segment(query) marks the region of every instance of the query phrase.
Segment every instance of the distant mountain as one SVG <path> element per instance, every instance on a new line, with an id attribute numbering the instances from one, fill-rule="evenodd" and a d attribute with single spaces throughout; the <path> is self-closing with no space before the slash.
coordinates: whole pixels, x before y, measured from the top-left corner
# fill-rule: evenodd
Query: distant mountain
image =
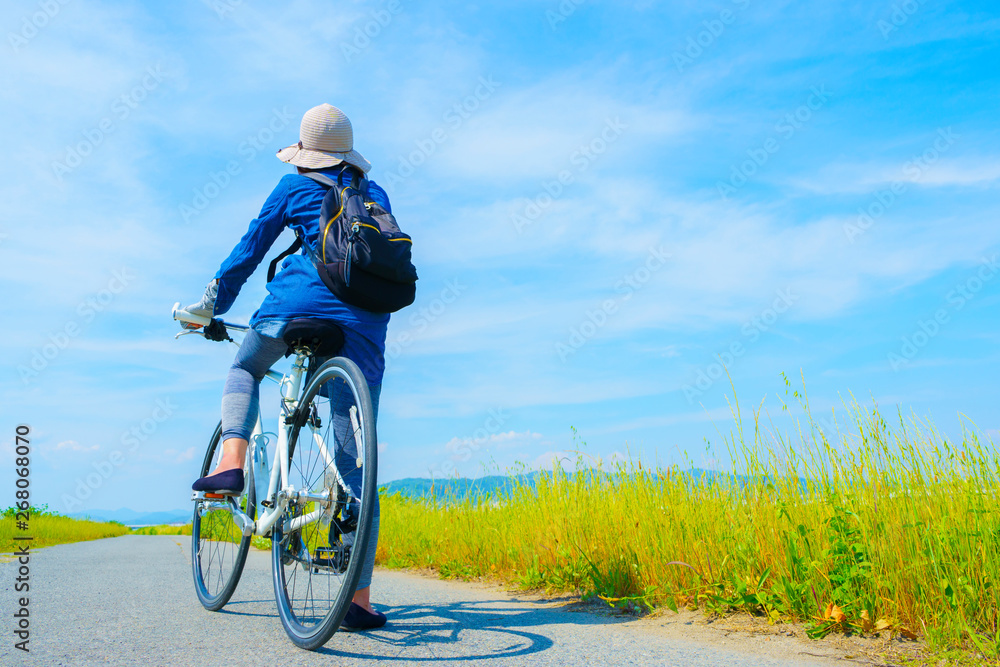
<path id="1" fill-rule="evenodd" d="M 147 512 L 140 512 L 126 508 L 121 508 L 116 510 L 102 510 L 98 509 L 68 515 L 73 518 L 82 519 L 89 519 L 97 521 L 115 521 L 127 525 L 155 525 L 177 523 L 189 523 L 192 518 L 192 510 L 182 510 Z"/>
<path id="2" fill-rule="evenodd" d="M 406 478 L 389 482 L 380 486 L 379 490 L 384 494 L 399 493 L 405 497 L 412 498 L 462 499 L 472 497 L 509 494 L 516 485 L 534 487 L 538 472 L 513 476 L 490 476 L 479 478 L 449 478 L 439 479 L 417 478 Z"/>
<path id="3" fill-rule="evenodd" d="M 540 475 L 552 473 L 535 471 L 530 473 L 513 476 L 496 475 L 477 478 L 447 478 L 443 479 L 407 478 L 396 480 L 380 485 L 379 491 L 384 494 L 399 493 L 405 497 L 414 499 L 433 498 L 440 500 L 462 500 L 468 497 L 508 496 L 517 485 L 534 488 Z M 93 510 L 68 515 L 74 518 L 88 518 L 99 521 L 115 521 L 129 526 L 189 523 L 192 517 L 192 509 L 182 510 L 147 512 L 140 512 L 126 508 L 114 510 Z M 693 481 L 698 480 L 721 483 L 734 481 L 741 486 L 747 482 L 742 475 L 703 469 L 691 469 L 672 473 L 688 477 Z M 803 488 L 807 488 L 805 479 L 802 479 Z M 604 473 L 615 477 L 615 473 Z"/>
<path id="4" fill-rule="evenodd" d="M 552 473 L 536 471 L 530 473 L 513 476 L 488 476 L 480 478 L 449 478 L 439 479 L 417 478 L 406 478 L 385 483 L 378 488 L 385 494 L 399 493 L 405 497 L 417 499 L 434 497 L 439 500 L 462 500 L 468 497 L 476 497 L 496 495 L 504 496 L 509 494 L 516 485 L 534 488 L 540 475 Z M 727 474 L 709 470 L 694 469 L 680 473 L 695 478 L 704 478 L 711 481 L 721 481 L 732 476 Z M 613 472 L 606 475 L 613 476 Z"/>
<path id="5" fill-rule="evenodd" d="M 382 494 L 400 493 L 404 497 L 416 499 L 433 498 L 440 500 L 462 500 L 468 497 L 476 497 L 509 494 L 516 485 L 534 488 L 538 479 L 539 475 L 552 473 L 535 471 L 531 473 L 514 476 L 490 476 L 479 478 L 449 478 L 439 479 L 417 478 L 406 478 L 385 483 L 378 488 Z M 678 471 L 671 473 L 689 478 L 691 482 L 734 483 L 741 487 L 748 482 L 744 475 L 697 468 L 693 468 L 685 471 Z M 806 479 L 801 480 L 803 489 L 808 488 Z M 611 477 L 616 477 L 618 473 L 603 473 Z"/>

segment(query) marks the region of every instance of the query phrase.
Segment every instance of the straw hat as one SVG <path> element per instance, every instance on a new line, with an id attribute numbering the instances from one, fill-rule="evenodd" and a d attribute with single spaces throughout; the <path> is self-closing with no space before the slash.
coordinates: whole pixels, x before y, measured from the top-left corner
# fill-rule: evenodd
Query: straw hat
<path id="1" fill-rule="evenodd" d="M 322 104 L 309 110 L 304 114 L 300 128 L 300 142 L 277 152 L 277 157 L 284 162 L 308 169 L 319 169 L 334 166 L 343 162 L 353 165 L 367 174 L 372 165 L 353 148 L 353 129 L 350 120 L 340 109 L 329 104 Z"/>

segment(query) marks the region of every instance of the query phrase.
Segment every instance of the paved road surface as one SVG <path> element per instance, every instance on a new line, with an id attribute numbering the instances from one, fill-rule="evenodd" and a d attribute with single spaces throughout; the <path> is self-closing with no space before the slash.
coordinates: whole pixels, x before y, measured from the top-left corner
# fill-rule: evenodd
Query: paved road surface
<path id="1" fill-rule="evenodd" d="M 0 648 L 1 665 L 319 665 L 426 664 L 438 662 L 482 665 L 602 665 L 611 664 L 767 666 L 836 664 L 804 653 L 824 651 L 791 639 L 783 642 L 757 638 L 728 639 L 692 629 L 664 629 L 654 620 L 630 620 L 569 610 L 553 603 L 521 599 L 491 587 L 439 580 L 393 571 L 377 571 L 375 580 L 376 604 L 391 620 L 383 630 L 369 633 L 338 633 L 317 653 L 302 651 L 289 643 L 277 618 L 266 552 L 252 551 L 235 597 L 222 612 L 210 613 L 201 608 L 193 592 L 189 562 L 189 537 L 128 536 L 41 549 L 31 557 L 31 654 L 13 650 L 12 628 L 14 563 L 0 563 L 3 643 Z"/>

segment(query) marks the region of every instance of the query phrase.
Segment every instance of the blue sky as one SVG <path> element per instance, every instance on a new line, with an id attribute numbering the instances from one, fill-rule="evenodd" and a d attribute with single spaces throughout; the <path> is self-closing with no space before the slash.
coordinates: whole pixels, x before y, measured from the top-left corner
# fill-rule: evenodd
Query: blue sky
<path id="1" fill-rule="evenodd" d="M 987 2 L 681 2 L 511 1 L 501 5 L 409 2 L 285 3 L 234 0 L 154 4 L 56 1 L 9 3 L 0 10 L 0 125 L 8 157 L 0 163 L 3 336 L 3 488 L 12 489 L 14 425 L 31 425 L 33 499 L 63 512 L 127 506 L 139 510 L 183 508 L 219 410 L 222 383 L 235 349 L 189 336 L 175 341 L 170 305 L 194 302 L 287 168 L 273 154 L 296 140 L 302 112 L 324 101 L 340 106 L 353 119 L 357 149 L 375 165 L 370 176 L 388 189 L 397 218 L 413 238 L 420 277 L 417 304 L 392 318 L 380 420 L 380 480 L 540 466 L 582 445 L 594 459 L 640 458 L 648 464 L 722 465 L 704 442 L 730 430 L 732 388 L 721 374 L 724 361 L 745 411 L 764 400 L 780 429 L 792 426 L 780 413 L 781 373 L 804 378 L 814 410 L 829 411 L 851 397 L 932 420 L 947 434 L 958 435 L 965 418 L 996 440 L 1000 285 L 999 12 Z M 247 284 L 228 317 L 245 322 L 264 296 L 264 264 Z"/>

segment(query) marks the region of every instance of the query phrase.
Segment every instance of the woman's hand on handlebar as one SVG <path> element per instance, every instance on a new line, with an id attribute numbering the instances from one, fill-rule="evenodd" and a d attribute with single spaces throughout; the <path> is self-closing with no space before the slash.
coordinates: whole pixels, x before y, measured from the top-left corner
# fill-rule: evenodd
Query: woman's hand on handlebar
<path id="1" fill-rule="evenodd" d="M 218 292 L 218 281 L 214 278 L 206 287 L 205 292 L 200 301 L 184 308 L 185 311 L 191 314 L 211 319 L 214 314 L 215 304 Z M 188 330 L 195 330 L 200 329 L 203 325 L 181 321 L 181 328 Z"/>

